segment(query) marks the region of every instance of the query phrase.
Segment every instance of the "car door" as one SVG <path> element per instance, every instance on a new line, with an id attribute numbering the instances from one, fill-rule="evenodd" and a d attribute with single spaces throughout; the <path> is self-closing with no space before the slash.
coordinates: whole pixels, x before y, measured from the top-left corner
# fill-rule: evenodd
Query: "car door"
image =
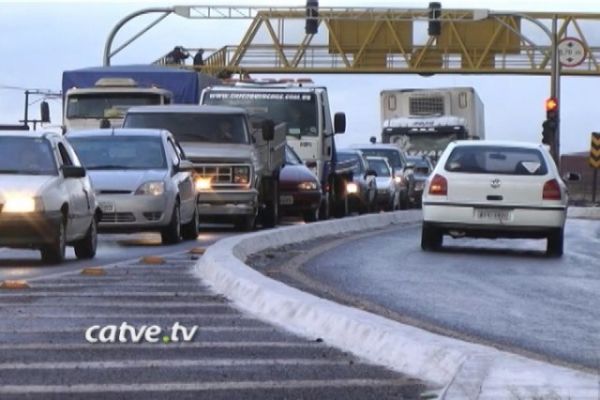
<path id="1" fill-rule="evenodd" d="M 185 158 L 184 154 L 181 148 L 171 135 L 167 139 L 167 156 L 170 161 L 170 168 L 173 182 L 178 188 L 180 198 L 181 214 L 182 221 L 187 222 L 191 220 L 196 206 L 196 202 L 194 186 L 191 171 L 178 171 L 174 165 L 179 166 Z"/>
<path id="2" fill-rule="evenodd" d="M 69 178 L 64 180 L 64 184 L 68 194 L 69 202 L 69 208 L 66 233 L 68 239 L 79 236 L 86 231 L 89 224 L 90 206 L 91 208 L 89 193 L 86 192 L 81 178 Z M 64 142 L 58 141 L 57 146 L 61 167 L 66 166 L 75 166 L 73 159 L 66 147 Z"/>

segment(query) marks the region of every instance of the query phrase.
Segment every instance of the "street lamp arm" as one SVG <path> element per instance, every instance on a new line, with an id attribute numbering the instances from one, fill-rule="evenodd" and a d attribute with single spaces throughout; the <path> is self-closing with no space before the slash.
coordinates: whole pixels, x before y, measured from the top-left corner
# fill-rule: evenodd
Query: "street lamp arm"
<path id="1" fill-rule="evenodd" d="M 163 19 L 176 10 L 173 8 L 148 8 L 137 11 L 126 16 L 117 23 L 110 32 L 105 45 L 103 59 L 103 66 L 110 66 L 110 58 L 119 51 L 123 49 L 127 45 L 140 36 Z M 143 14 L 158 13 L 166 13 L 159 18 L 119 48 L 113 53 L 111 50 L 114 38 L 119 30 L 129 21 Z"/>

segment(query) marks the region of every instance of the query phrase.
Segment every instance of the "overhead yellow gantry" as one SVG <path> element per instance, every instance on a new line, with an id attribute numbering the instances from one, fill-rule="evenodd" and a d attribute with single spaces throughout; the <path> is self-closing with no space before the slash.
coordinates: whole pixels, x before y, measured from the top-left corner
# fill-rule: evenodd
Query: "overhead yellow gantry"
<path id="1" fill-rule="evenodd" d="M 217 75 L 266 73 L 405 73 L 426 75 L 454 73 L 465 74 L 550 74 L 553 43 L 568 37 L 576 39 L 584 53 L 578 55 L 583 61 L 578 65 L 561 67 L 561 75 L 600 75 L 600 14 L 521 12 L 517 13 L 480 10 L 443 9 L 440 16 L 441 32 L 439 36 L 428 36 L 427 29 L 429 18 L 427 9 L 361 8 L 342 8 L 322 7 L 318 8 L 318 34 L 305 34 L 306 7 L 282 7 L 176 6 L 172 8 L 142 10 L 123 19 L 111 33 L 105 49 L 105 65 L 110 65 L 110 58 L 146 31 L 170 14 L 188 18 L 233 20 L 248 19 L 250 23 L 239 45 L 227 45 L 215 50 L 205 58 L 203 66 L 194 68 Z M 150 12 L 162 13 L 159 19 L 115 51 L 111 51 L 112 41 L 119 28 L 132 18 Z M 167 60 L 163 55 L 155 63 L 163 63 Z"/>

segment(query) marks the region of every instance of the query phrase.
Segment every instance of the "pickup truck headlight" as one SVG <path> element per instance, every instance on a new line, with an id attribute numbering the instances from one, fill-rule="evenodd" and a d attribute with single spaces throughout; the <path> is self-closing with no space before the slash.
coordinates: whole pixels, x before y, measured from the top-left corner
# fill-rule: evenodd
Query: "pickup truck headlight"
<path id="1" fill-rule="evenodd" d="M 212 186 L 211 183 L 211 178 L 197 176 L 194 180 L 196 190 L 198 191 L 205 190 L 210 190 Z"/>
<path id="2" fill-rule="evenodd" d="M 147 182 L 143 184 L 136 190 L 135 195 L 144 195 L 159 196 L 164 194 L 165 190 L 165 186 L 164 182 L 160 181 L 150 181 L 152 182 Z"/>
<path id="3" fill-rule="evenodd" d="M 248 167 L 244 166 L 240 167 L 234 167 L 233 170 L 233 183 L 238 184 L 248 184 L 249 182 L 249 178 L 250 172 Z"/>
<path id="4" fill-rule="evenodd" d="M 318 187 L 317 183 L 315 182 L 310 181 L 306 181 L 298 184 L 298 189 L 301 190 L 307 191 L 312 190 L 316 190 Z"/>
<path id="5" fill-rule="evenodd" d="M 350 182 L 346 184 L 346 190 L 348 194 L 353 194 L 358 193 L 359 189 L 358 185 L 357 184 L 353 182 Z"/>
<path id="6" fill-rule="evenodd" d="M 38 197 L 31 196 L 18 194 L 8 194 L 4 205 L 2 208 L 2 212 L 7 213 L 30 213 L 38 211 L 42 211 L 43 210 L 41 199 Z"/>

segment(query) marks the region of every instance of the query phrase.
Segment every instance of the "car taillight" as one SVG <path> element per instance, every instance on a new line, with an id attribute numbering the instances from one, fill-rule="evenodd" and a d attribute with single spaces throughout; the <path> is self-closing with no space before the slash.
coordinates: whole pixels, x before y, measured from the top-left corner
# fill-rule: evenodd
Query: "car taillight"
<path id="1" fill-rule="evenodd" d="M 545 183 L 543 187 L 543 200 L 561 200 L 561 192 L 559 184 L 557 180 L 553 179 L 546 182 Z"/>
<path id="2" fill-rule="evenodd" d="M 429 194 L 432 195 L 442 195 L 446 196 L 447 194 L 447 180 L 443 176 L 436 174 L 432 179 L 429 188 Z"/>

